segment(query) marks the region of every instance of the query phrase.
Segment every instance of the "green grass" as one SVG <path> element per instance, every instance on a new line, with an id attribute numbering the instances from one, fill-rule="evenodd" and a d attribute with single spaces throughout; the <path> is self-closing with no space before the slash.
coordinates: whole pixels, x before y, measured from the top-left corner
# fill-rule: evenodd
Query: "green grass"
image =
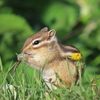
<path id="1" fill-rule="evenodd" d="M 80 69 L 79 70 L 80 74 L 80 78 L 78 82 L 81 84 L 79 86 L 74 84 L 70 87 L 66 86 L 66 89 L 62 88 L 58 86 L 57 85 L 58 89 L 56 90 L 50 90 L 42 78 L 40 72 L 27 66 L 22 62 L 18 67 L 16 70 L 16 72 L 13 71 L 14 67 L 14 63 L 11 63 L 9 67 L 8 67 L 6 71 L 4 69 L 4 65 L 3 67 L 2 62 L 0 59 L 0 100 L 55 100 L 53 99 L 60 100 L 100 100 L 100 95 L 98 91 L 100 91 L 100 86 L 99 82 L 97 82 L 100 78 L 96 77 L 95 78 L 91 83 L 87 77 L 87 85 L 85 85 L 81 77 L 81 73 Z M 83 65 L 78 62 L 79 68 L 80 68 L 82 66 Z M 93 87 L 93 82 L 96 85 L 94 86 Z"/>

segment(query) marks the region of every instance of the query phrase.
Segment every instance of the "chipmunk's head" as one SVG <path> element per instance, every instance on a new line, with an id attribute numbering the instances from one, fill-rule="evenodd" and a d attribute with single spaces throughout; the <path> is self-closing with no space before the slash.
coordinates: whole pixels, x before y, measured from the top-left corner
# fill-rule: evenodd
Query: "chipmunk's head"
<path id="1" fill-rule="evenodd" d="M 35 34 L 29 37 L 26 41 L 22 49 L 21 55 L 20 53 L 18 56 L 18 60 L 21 60 L 23 58 L 25 62 L 29 64 L 30 66 L 35 67 L 38 69 L 42 67 L 43 67 L 44 64 L 50 55 L 53 51 L 53 49 L 57 41 L 56 35 L 55 37 L 56 31 L 54 30 L 50 30 L 49 32 L 47 27 L 43 28 L 42 30 Z"/>

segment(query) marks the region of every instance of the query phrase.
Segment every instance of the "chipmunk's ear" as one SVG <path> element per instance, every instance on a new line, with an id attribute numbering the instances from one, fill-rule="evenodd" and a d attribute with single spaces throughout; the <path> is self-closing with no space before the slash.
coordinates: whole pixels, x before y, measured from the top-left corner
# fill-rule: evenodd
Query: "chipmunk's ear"
<path id="1" fill-rule="evenodd" d="M 49 28 L 45 27 L 44 28 L 39 31 L 48 31 L 48 29 Z"/>
<path id="2" fill-rule="evenodd" d="M 53 30 L 48 31 L 48 39 L 53 38 L 51 37 L 55 37 L 56 31 L 52 29 Z"/>

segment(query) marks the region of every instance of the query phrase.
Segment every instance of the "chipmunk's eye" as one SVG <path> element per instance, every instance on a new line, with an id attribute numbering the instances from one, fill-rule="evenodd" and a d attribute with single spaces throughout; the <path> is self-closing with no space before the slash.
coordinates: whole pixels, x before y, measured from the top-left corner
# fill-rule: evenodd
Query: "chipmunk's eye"
<path id="1" fill-rule="evenodd" d="M 36 41 L 34 41 L 33 45 L 36 45 L 40 43 L 40 41 L 38 40 Z"/>

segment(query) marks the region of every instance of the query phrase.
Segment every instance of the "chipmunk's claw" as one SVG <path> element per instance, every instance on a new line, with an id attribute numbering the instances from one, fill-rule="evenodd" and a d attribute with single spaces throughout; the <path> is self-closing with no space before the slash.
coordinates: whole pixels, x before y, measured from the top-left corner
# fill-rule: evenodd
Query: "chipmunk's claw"
<path id="1" fill-rule="evenodd" d="M 81 53 L 73 53 L 73 55 L 68 57 L 69 58 L 73 60 L 81 60 L 82 58 L 82 57 Z"/>

